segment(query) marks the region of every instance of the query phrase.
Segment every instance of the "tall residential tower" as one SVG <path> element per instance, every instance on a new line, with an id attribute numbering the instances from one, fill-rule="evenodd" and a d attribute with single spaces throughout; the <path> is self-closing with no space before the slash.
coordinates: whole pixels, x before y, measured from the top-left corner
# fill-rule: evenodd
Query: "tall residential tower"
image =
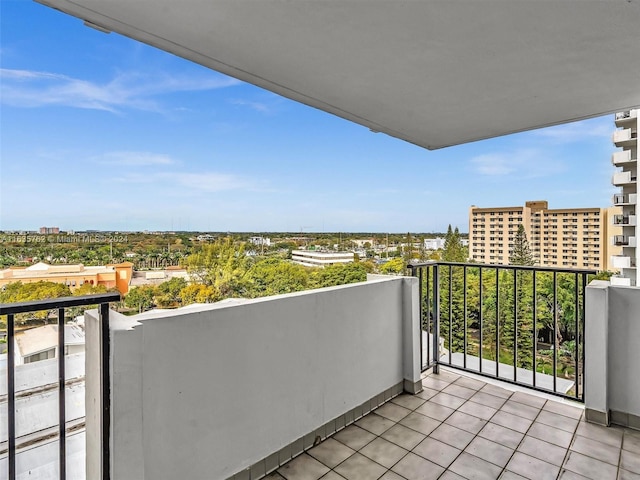
<path id="1" fill-rule="evenodd" d="M 620 191 L 613 196 L 613 204 L 623 209 L 621 214 L 613 216 L 612 220 L 613 224 L 621 226 L 622 232 L 618 235 L 614 235 L 611 239 L 612 244 L 622 247 L 622 254 L 613 256 L 611 260 L 613 269 L 617 270 L 621 273 L 611 278 L 611 283 L 617 285 L 640 286 L 640 276 L 638 272 L 638 266 L 640 259 L 640 249 L 636 248 L 639 236 L 637 211 L 638 199 L 638 120 L 640 109 L 626 111 L 615 114 L 615 123 L 618 128 L 613 135 L 613 143 L 620 149 L 612 154 L 612 163 L 618 170 L 613 176 L 612 182 L 614 186 L 619 187 Z"/>
<path id="2" fill-rule="evenodd" d="M 619 207 L 605 208 L 589 208 L 549 209 L 547 201 L 527 201 L 525 206 L 488 208 L 471 207 L 469 213 L 469 256 L 471 260 L 489 264 L 509 264 L 509 258 L 519 224 L 523 225 L 534 261 L 536 265 L 570 268 L 583 268 L 601 270 L 609 270 L 608 258 L 614 253 L 618 253 L 619 247 L 609 245 L 608 240 L 610 234 L 619 228 L 609 226 L 609 218 L 619 211 Z"/>

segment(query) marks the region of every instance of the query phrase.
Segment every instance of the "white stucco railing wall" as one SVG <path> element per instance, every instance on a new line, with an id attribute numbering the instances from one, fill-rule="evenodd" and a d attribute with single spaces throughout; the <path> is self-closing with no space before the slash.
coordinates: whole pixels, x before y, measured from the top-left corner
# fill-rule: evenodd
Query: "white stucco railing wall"
<path id="1" fill-rule="evenodd" d="M 640 364 L 640 288 L 620 286 L 613 286 L 604 281 L 594 281 L 587 287 L 585 337 L 585 403 L 587 420 L 602 424 L 613 423 L 640 429 L 640 375 L 638 371 Z"/>
<path id="2" fill-rule="evenodd" d="M 111 462 L 113 479 L 225 479 L 261 460 L 374 397 L 404 382 L 405 388 L 420 383 L 418 289 L 417 278 L 390 277 L 361 283 L 252 300 L 238 305 L 204 305 L 149 316 L 138 321 L 112 312 L 111 347 L 112 391 L 111 420 Z M 100 447 L 95 431 L 96 386 L 87 384 L 87 473 L 98 468 Z M 99 336 L 87 337 L 87 350 L 94 349 Z M 95 318 L 88 314 L 87 321 L 96 322 Z"/>

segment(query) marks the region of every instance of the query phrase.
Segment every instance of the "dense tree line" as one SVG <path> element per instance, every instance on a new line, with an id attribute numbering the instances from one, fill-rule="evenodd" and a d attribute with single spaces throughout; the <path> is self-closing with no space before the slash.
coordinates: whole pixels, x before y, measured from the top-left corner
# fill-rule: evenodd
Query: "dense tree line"
<path id="1" fill-rule="evenodd" d="M 282 256 L 264 256 L 258 257 L 247 254 L 245 243 L 236 242 L 230 238 L 224 238 L 203 246 L 195 253 L 186 258 L 185 264 L 191 279 L 189 283 L 181 278 L 174 278 L 157 286 L 141 286 L 132 289 L 125 298 L 126 305 L 139 311 L 155 306 L 168 308 L 195 303 L 205 303 L 218 301 L 227 298 L 250 298 L 289 293 L 304 290 L 364 281 L 368 272 L 373 271 L 373 264 L 369 262 L 358 262 L 334 265 L 323 268 L 311 268 L 292 263 Z"/>

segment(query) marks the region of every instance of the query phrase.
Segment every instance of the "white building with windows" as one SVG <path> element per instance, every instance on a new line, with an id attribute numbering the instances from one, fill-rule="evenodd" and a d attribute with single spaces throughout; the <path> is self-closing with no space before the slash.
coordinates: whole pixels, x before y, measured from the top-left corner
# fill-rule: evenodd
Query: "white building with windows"
<path id="1" fill-rule="evenodd" d="M 52 324 L 26 330 L 16 334 L 15 339 L 15 359 L 16 365 L 21 365 L 54 358 L 58 357 L 58 325 Z M 85 348 L 85 335 L 84 331 L 80 326 L 74 325 L 65 325 L 65 355 L 71 355 L 84 352 Z"/>
<path id="2" fill-rule="evenodd" d="M 353 262 L 355 258 L 353 252 L 323 252 L 311 250 L 293 250 L 291 260 L 296 263 L 309 267 L 323 267 L 336 264 L 344 264 Z"/>
<path id="3" fill-rule="evenodd" d="M 618 128 L 613 135 L 613 142 L 618 149 L 612 156 L 612 162 L 617 171 L 613 175 L 612 184 L 620 189 L 613 197 L 613 205 L 621 207 L 622 213 L 613 217 L 612 221 L 622 229 L 622 233 L 611 237 L 612 244 L 623 248 L 621 254 L 611 257 L 611 263 L 614 269 L 618 270 L 619 274 L 611 278 L 611 283 L 615 285 L 640 286 L 640 276 L 638 272 L 638 266 L 640 259 L 640 250 L 636 247 L 639 234 L 637 217 L 638 195 L 638 118 L 640 109 L 632 109 L 615 114 L 615 123 Z"/>

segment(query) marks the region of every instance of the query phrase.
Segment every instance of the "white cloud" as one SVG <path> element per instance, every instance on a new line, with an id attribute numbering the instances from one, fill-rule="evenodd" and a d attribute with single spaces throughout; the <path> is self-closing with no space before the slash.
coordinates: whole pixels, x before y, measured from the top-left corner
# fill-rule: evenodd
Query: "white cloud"
<path id="1" fill-rule="evenodd" d="M 240 99 L 232 99 L 228 101 L 234 105 L 243 106 L 247 107 L 258 112 L 267 114 L 272 112 L 271 107 L 265 103 Z"/>
<path id="2" fill-rule="evenodd" d="M 211 90 L 240 84 L 240 81 L 218 74 L 197 77 L 168 75 L 152 75 L 140 73 L 131 73 L 119 74 L 106 83 L 98 83 L 54 73 L 25 70 L 0 69 L 0 78 L 2 82 L 2 102 L 8 105 L 22 107 L 62 106 L 118 112 L 127 109 L 135 109 L 151 111 L 160 111 L 160 106 L 153 97 L 174 92 Z"/>
<path id="3" fill-rule="evenodd" d="M 609 138 L 615 128 L 613 121 L 613 116 L 609 116 L 599 118 L 580 121 L 541 129 L 530 132 L 534 135 L 548 139 L 558 143 L 563 143 L 582 142 L 590 138 Z"/>
<path id="4" fill-rule="evenodd" d="M 211 172 L 206 172 L 202 173 L 190 173 L 168 174 L 166 178 L 171 179 L 184 188 L 207 192 L 216 192 L 232 190 L 247 189 L 252 188 L 252 182 L 236 175 Z"/>
<path id="5" fill-rule="evenodd" d="M 195 173 L 185 172 L 169 172 L 165 171 L 146 174 L 133 173 L 122 176 L 115 180 L 123 183 L 146 184 L 152 184 L 163 189 L 171 189 L 172 194 L 187 195 L 191 195 L 194 193 L 211 193 L 235 190 L 255 190 L 256 184 L 254 180 L 236 175 L 216 172 L 199 172 Z"/>
<path id="6" fill-rule="evenodd" d="M 539 150 L 531 149 L 522 149 L 509 152 L 499 152 L 480 155 L 472 158 L 470 162 L 472 170 L 481 175 L 488 176 L 503 177 L 507 176 L 519 179 L 536 178 L 554 175 L 562 172 L 566 170 L 566 166 L 560 161 Z"/>
<path id="7" fill-rule="evenodd" d="M 160 154 L 149 152 L 120 151 L 107 153 L 100 157 L 95 158 L 98 163 L 109 165 L 122 166 L 142 166 L 165 165 L 170 165 L 176 162 L 169 156 L 165 154 Z"/>

